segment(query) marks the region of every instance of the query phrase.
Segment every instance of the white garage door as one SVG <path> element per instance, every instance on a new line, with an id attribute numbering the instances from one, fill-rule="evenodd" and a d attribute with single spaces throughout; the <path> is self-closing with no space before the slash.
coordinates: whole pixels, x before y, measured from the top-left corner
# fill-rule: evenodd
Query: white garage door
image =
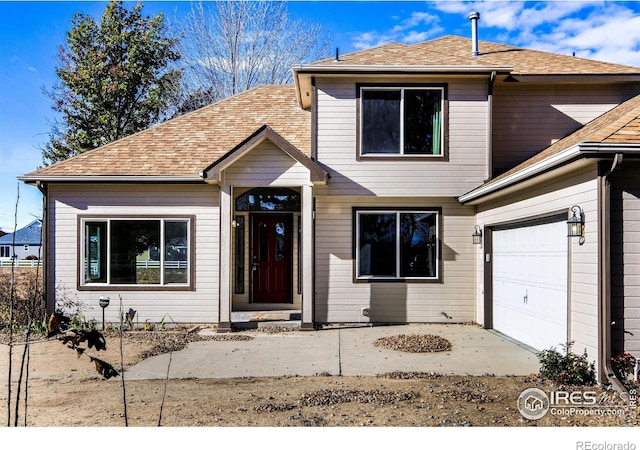
<path id="1" fill-rule="evenodd" d="M 567 331 L 568 241 L 566 235 L 566 223 L 562 221 L 496 231 L 493 232 L 493 328 L 538 350 L 542 350 L 555 347 L 559 350 L 567 341 Z"/>

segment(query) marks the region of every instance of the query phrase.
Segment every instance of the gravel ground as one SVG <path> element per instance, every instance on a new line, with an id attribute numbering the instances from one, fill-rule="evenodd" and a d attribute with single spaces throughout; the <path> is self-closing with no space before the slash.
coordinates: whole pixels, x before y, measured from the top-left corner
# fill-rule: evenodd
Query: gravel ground
<path id="1" fill-rule="evenodd" d="M 391 372 L 372 377 L 342 377 L 338 376 L 247 378 L 215 380 L 151 380 L 126 382 L 124 390 L 119 378 L 104 380 L 87 357 L 97 353 L 91 350 L 79 356 L 57 340 L 31 344 L 30 357 L 28 427 L 72 426 L 87 427 L 124 425 L 124 397 L 126 401 L 128 425 L 136 427 L 161 426 L 180 427 L 416 427 L 524 427 L 528 426 L 549 427 L 636 427 L 638 423 L 634 410 L 626 408 L 620 416 L 548 415 L 537 421 L 524 419 L 517 409 L 517 397 L 527 388 L 538 387 L 545 390 L 558 389 L 533 374 L 528 377 L 472 377 L 444 375 L 432 372 Z M 155 354 L 176 351 L 197 340 L 245 340 L 260 332 L 279 332 L 274 329 L 220 335 L 202 336 L 194 330 L 128 332 L 123 335 L 123 355 L 119 350 L 119 333 L 106 332 L 107 350 L 99 352 L 102 359 L 120 368 L 121 357 L 125 368 Z M 399 335 L 371 345 L 393 345 L 397 351 L 432 351 L 446 347 L 446 342 L 437 336 L 419 335 Z M 612 391 L 591 387 L 612 407 L 618 405 Z M 7 385 L 0 388 L 0 418 L 7 415 Z M 21 345 L 14 348 L 14 381 L 22 353 Z M 8 373 L 7 351 L 3 351 L 0 357 L 0 373 Z M 12 391 L 14 401 L 17 392 L 15 382 Z"/>

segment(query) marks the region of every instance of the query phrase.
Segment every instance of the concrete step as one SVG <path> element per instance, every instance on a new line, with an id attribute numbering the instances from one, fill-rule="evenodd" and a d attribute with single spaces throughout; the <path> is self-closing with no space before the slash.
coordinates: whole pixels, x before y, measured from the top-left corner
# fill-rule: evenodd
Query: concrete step
<path id="1" fill-rule="evenodd" d="M 293 329 L 301 327 L 301 321 L 290 320 L 288 321 L 268 321 L 254 322 L 233 322 L 231 327 L 235 330 L 247 330 L 265 328 L 270 327 L 285 328 L 289 328 Z"/>
<path id="2" fill-rule="evenodd" d="M 232 323 L 261 322 L 284 322 L 295 321 L 299 322 L 301 319 L 301 311 L 290 310 L 292 311 L 248 311 L 232 312 L 231 317 Z"/>

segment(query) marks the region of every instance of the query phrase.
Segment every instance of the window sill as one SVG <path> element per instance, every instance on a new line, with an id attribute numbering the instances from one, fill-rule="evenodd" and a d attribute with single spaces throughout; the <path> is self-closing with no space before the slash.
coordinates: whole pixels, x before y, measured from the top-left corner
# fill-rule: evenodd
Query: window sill
<path id="1" fill-rule="evenodd" d="M 396 161 L 400 160 L 404 162 L 405 161 L 448 161 L 447 155 L 405 155 L 383 154 L 366 154 L 357 156 L 359 161 Z"/>
<path id="2" fill-rule="evenodd" d="M 406 283 L 425 283 L 429 284 L 438 283 L 442 283 L 442 280 L 439 278 L 396 278 L 374 277 L 360 277 L 355 279 L 355 283 Z"/>
<path id="3" fill-rule="evenodd" d="M 120 285 L 98 284 L 87 284 L 78 286 L 78 291 L 150 291 L 154 292 L 167 291 L 195 291 L 195 287 L 187 285 Z"/>

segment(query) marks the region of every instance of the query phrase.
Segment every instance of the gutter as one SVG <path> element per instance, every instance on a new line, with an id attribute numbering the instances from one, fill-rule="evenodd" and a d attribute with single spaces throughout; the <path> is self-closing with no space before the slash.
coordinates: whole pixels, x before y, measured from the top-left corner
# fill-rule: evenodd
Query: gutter
<path id="1" fill-rule="evenodd" d="M 205 183 L 201 176 L 85 176 L 33 175 L 18 176 L 17 179 L 28 184 L 49 183 L 105 183 L 116 182 L 120 183 L 124 182 L 139 183 Z"/>
<path id="2" fill-rule="evenodd" d="M 456 65 L 374 65 L 343 64 L 338 62 L 328 65 L 300 65 L 292 69 L 295 74 L 311 74 L 332 73 L 336 74 L 347 73 L 372 73 L 376 74 L 393 72 L 408 73 L 406 72 L 417 73 L 480 73 L 503 72 L 511 73 L 513 70 L 513 66 L 504 66 Z"/>
<path id="3" fill-rule="evenodd" d="M 598 303 L 600 314 L 600 320 L 598 330 L 600 366 L 607 379 L 625 402 L 629 400 L 628 393 L 623 384 L 616 376 L 611 365 L 611 273 L 610 269 L 611 249 L 610 241 L 612 236 L 610 231 L 611 223 L 610 213 L 611 185 L 611 175 L 622 167 L 623 153 L 615 153 L 611 166 L 605 174 L 598 176 L 598 218 L 599 242 L 598 249 L 599 263 L 598 267 L 599 283 Z"/>
<path id="4" fill-rule="evenodd" d="M 553 155 L 494 182 L 490 182 L 475 189 L 459 197 L 458 201 L 463 204 L 476 200 L 495 192 L 533 177 L 548 171 L 579 157 L 591 156 L 600 157 L 609 157 L 613 154 L 623 153 L 629 155 L 640 155 L 640 144 L 614 144 L 592 143 L 581 143 L 568 148 Z"/>
<path id="5" fill-rule="evenodd" d="M 496 71 L 492 71 L 488 81 L 487 90 L 487 129 L 486 152 L 487 169 L 485 181 L 491 180 L 493 174 L 492 145 L 493 98 L 493 87 L 496 79 L 497 73 Z"/>

